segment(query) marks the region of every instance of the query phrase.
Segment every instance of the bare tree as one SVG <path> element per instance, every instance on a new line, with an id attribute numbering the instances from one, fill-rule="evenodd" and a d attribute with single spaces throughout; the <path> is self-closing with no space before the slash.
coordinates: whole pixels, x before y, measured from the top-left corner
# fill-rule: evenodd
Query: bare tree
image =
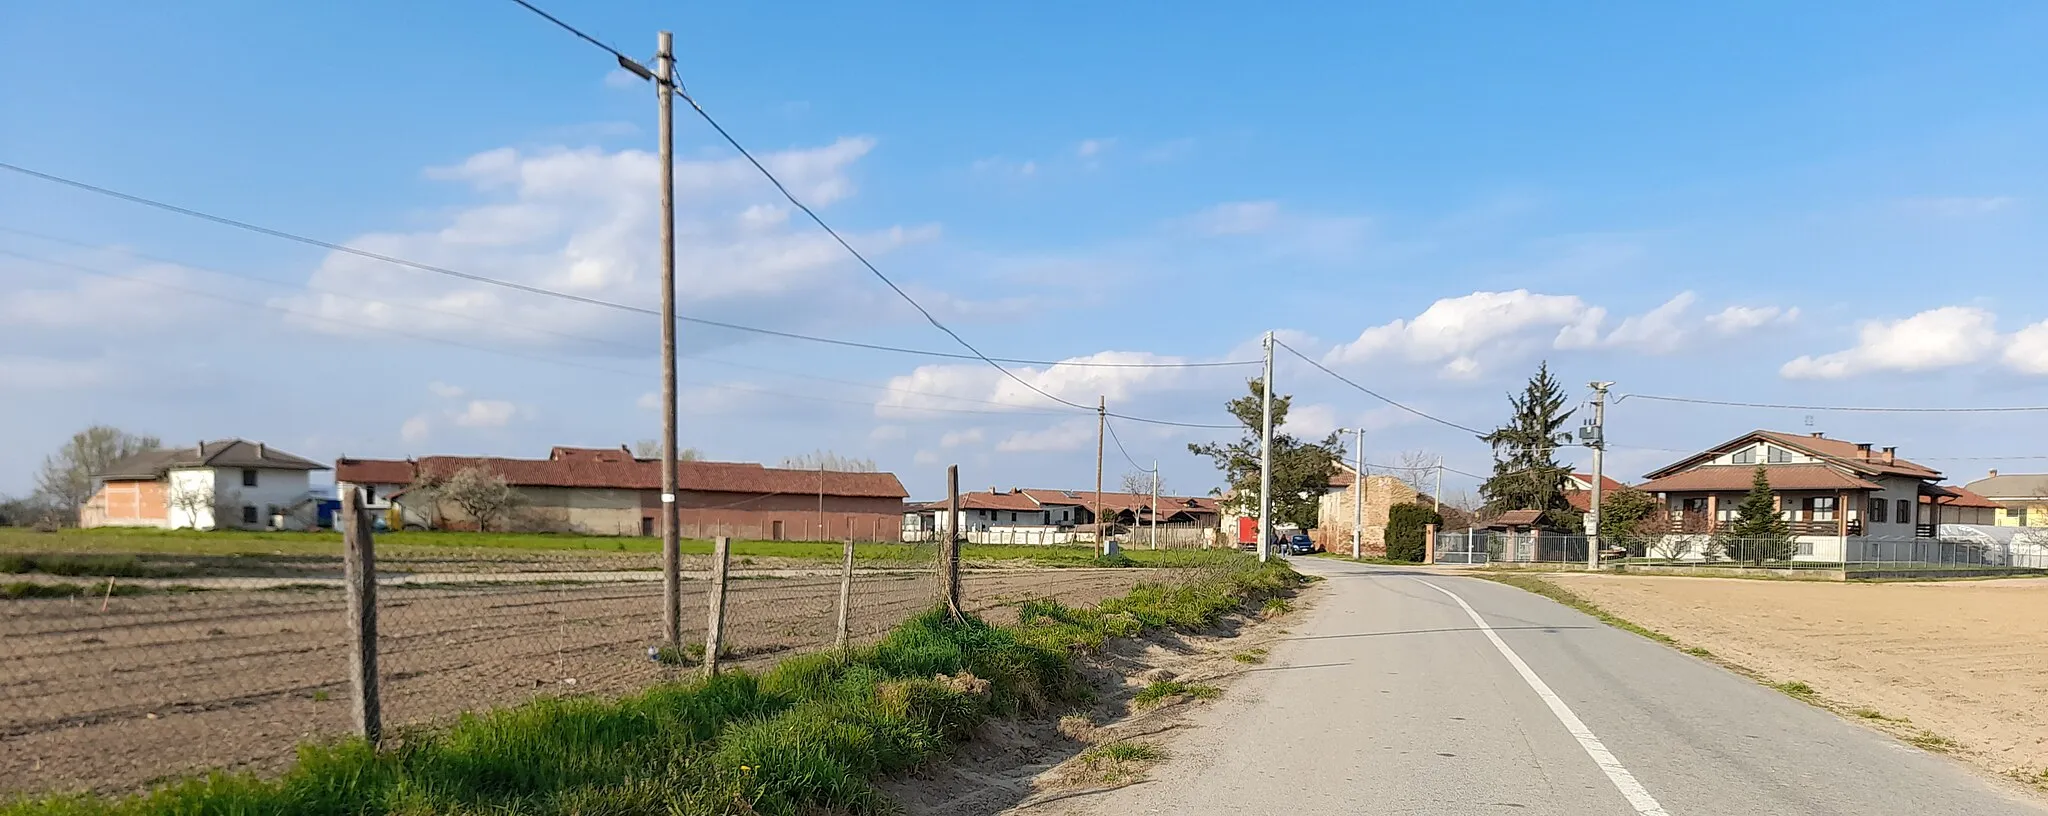
<path id="1" fill-rule="evenodd" d="M 75 514 L 95 492 L 98 477 L 114 462 L 135 454 L 160 448 L 160 441 L 154 437 L 130 434 L 112 426 L 95 425 L 73 435 L 59 450 L 44 459 L 37 480 L 37 494 L 45 500 L 58 505 Z"/>
<path id="2" fill-rule="evenodd" d="M 434 483 L 431 489 L 436 502 L 444 500 L 454 504 L 475 520 L 479 531 L 487 531 L 492 521 L 506 517 L 515 509 L 527 503 L 526 497 L 508 484 L 504 477 L 485 468 L 473 466 L 461 469 Z"/>
<path id="3" fill-rule="evenodd" d="M 1434 495 L 1438 456 L 1423 450 L 1417 449 L 1402 452 L 1396 456 L 1394 464 L 1385 466 L 1385 470 L 1419 493 L 1426 495 Z"/>
<path id="4" fill-rule="evenodd" d="M 632 447 L 633 458 L 644 460 L 657 460 L 662 458 L 663 446 L 659 440 L 651 439 L 642 439 L 635 442 Z M 689 447 L 683 447 L 678 450 L 677 457 L 678 461 L 698 461 L 702 459 L 702 452 L 697 449 Z"/>
<path id="5" fill-rule="evenodd" d="M 833 452 L 821 449 L 809 454 L 784 458 L 779 466 L 786 469 L 821 470 L 843 472 L 875 472 L 879 469 L 873 460 L 842 456 Z"/>
<path id="6" fill-rule="evenodd" d="M 1143 495 L 1150 495 L 1154 490 L 1154 475 L 1151 471 L 1139 470 L 1135 470 L 1124 473 L 1121 477 L 1121 484 L 1122 492 Z M 1163 496 L 1170 494 L 1167 484 L 1162 477 L 1158 483 L 1158 493 Z"/>
<path id="7" fill-rule="evenodd" d="M 182 511 L 191 522 L 191 529 L 218 529 L 242 526 L 243 521 L 240 512 L 243 496 L 235 490 L 220 490 L 209 484 L 201 483 L 180 483 L 173 479 L 166 487 L 166 505 L 175 510 Z"/>

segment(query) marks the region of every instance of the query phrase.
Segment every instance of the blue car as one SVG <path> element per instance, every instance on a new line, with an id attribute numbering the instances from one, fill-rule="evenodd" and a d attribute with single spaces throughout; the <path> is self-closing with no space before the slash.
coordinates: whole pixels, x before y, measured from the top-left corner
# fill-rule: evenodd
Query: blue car
<path id="1" fill-rule="evenodd" d="M 1286 551 L 1291 555 L 1303 555 L 1312 554 L 1317 551 L 1317 547 L 1310 536 L 1305 534 L 1293 534 L 1286 543 Z"/>

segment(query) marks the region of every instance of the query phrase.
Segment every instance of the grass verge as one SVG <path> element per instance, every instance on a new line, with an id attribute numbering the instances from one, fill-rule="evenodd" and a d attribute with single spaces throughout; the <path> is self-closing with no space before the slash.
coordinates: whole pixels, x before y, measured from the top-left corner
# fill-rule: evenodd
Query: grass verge
<path id="1" fill-rule="evenodd" d="M 116 583 L 111 587 L 101 584 L 87 584 L 20 581 L 0 584 L 0 600 L 19 600 L 34 599 L 116 597 L 156 594 L 173 594 L 206 591 L 202 588 L 182 585 L 154 586 L 129 585 Z"/>
<path id="2" fill-rule="evenodd" d="M 1229 567 L 1205 570 L 1182 583 L 1140 585 L 1128 595 L 1086 609 L 1036 602 L 1017 626 L 995 626 L 974 618 L 956 622 L 937 609 L 905 622 L 877 644 L 851 651 L 795 657 L 760 675 L 736 672 L 690 683 L 665 685 L 621 699 L 555 698 L 470 716 L 442 729 L 410 735 L 395 749 L 379 751 L 358 740 L 302 746 L 296 765 L 277 779 L 219 772 L 128 797 L 60 796 L 0 804 L 0 816 L 301 816 L 531 815 L 679 813 L 805 814 L 887 812 L 888 806 L 870 781 L 937 758 L 988 718 L 1022 711 L 1052 711 L 1087 694 L 1072 664 L 1074 653 L 1099 648 L 1105 638 L 1160 628 L 1200 629 L 1300 585 L 1301 578 L 1280 562 L 1259 565 L 1241 557 Z M 1104 759 L 1119 764 L 1139 759 L 1134 755 Z"/>
<path id="3" fill-rule="evenodd" d="M 1134 695 L 1131 702 L 1133 706 L 1141 709 L 1157 707 L 1173 700 L 1182 698 L 1200 700 L 1212 699 L 1220 695 L 1221 691 L 1217 687 L 1174 680 L 1153 682 Z"/>

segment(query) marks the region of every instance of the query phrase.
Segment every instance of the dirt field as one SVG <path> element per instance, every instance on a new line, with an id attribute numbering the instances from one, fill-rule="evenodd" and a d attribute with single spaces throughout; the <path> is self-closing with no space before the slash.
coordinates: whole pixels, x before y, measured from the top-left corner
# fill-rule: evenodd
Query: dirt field
<path id="1" fill-rule="evenodd" d="M 1907 723 L 1872 721 L 1898 734 L 1930 733 L 1957 743 L 1956 754 L 1994 773 L 2039 772 L 2048 765 L 2048 711 L 2041 706 L 2048 685 L 2048 579 L 2011 579 L 1973 582 L 1854 584 L 1641 576 L 1561 575 L 1545 577 L 1622 617 L 1760 673 L 1770 682 L 1802 682 L 1845 710 L 1862 709 Z"/>
<path id="2" fill-rule="evenodd" d="M 151 595 L 97 599 L 13 600 L 0 604 L 0 792 L 87 789 L 117 791 L 208 768 L 272 770 L 282 767 L 300 741 L 342 733 L 347 729 L 346 644 L 341 595 L 329 589 Z M 514 703 L 539 695 L 625 693 L 682 672 L 650 662 L 645 650 L 660 639 L 659 583 L 383 589 L 380 599 L 386 728 L 402 736 L 405 726 L 441 722 L 463 711 Z M 735 579 L 726 615 L 728 638 L 743 666 L 831 645 L 839 589 L 837 578 Z M 1018 598 L 1049 597 L 1080 605 L 1123 593 L 1137 582 L 1167 577 L 1151 569 L 965 574 L 962 593 L 971 608 L 998 620 Z M 859 576 L 852 605 L 855 637 L 873 637 L 935 601 L 936 584 L 929 573 Z M 684 616 L 692 637 L 701 643 L 706 600 L 699 584 L 686 586 Z"/>

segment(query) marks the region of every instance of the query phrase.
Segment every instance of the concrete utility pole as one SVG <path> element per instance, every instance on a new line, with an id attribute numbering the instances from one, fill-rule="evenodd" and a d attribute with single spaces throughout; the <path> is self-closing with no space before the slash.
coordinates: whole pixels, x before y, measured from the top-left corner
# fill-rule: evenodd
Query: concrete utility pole
<path id="1" fill-rule="evenodd" d="M 1362 551 L 1362 508 L 1365 497 L 1365 473 L 1363 459 L 1363 437 L 1365 430 L 1355 429 L 1356 439 L 1354 491 L 1354 523 L 1352 533 L 1352 555 L 1354 559 L 1360 559 Z"/>
<path id="2" fill-rule="evenodd" d="M 1111 552 L 1108 542 L 1104 534 L 1104 526 L 1102 518 L 1103 504 L 1103 473 L 1104 439 L 1106 428 L 1106 396 L 1098 395 L 1098 441 L 1095 500 L 1095 536 L 1099 553 L 1107 555 Z"/>
<path id="3" fill-rule="evenodd" d="M 664 631 L 666 645 L 681 652 L 682 638 L 678 489 L 677 344 L 675 261 L 675 238 L 672 88 L 673 67 L 672 32 L 660 31 L 658 37 L 654 83 L 657 90 L 660 190 L 662 213 L 660 235 L 661 244 L 663 452 L 661 469 L 662 539 L 664 596 Z"/>
<path id="4" fill-rule="evenodd" d="M 1432 496 L 1433 502 L 1433 509 L 1440 517 L 1441 505 L 1441 487 L 1444 467 L 1443 469 L 1442 455 L 1439 455 L 1435 470 L 1435 485 Z"/>
<path id="5" fill-rule="evenodd" d="M 1264 369 L 1262 383 L 1263 413 L 1260 452 L 1260 486 L 1258 528 L 1258 555 L 1261 562 L 1269 560 L 1273 530 L 1271 522 L 1273 398 L 1274 356 L 1274 334 L 1269 330 L 1263 338 L 1264 358 Z"/>
<path id="6" fill-rule="evenodd" d="M 1601 543 L 1600 528 L 1603 494 L 1604 466 L 1604 412 L 1608 390 L 1613 382 L 1595 381 L 1590 384 L 1594 392 L 1594 413 L 1589 444 L 1591 448 L 1592 478 L 1589 512 L 1586 519 L 1586 528 L 1588 536 L 1588 569 L 1598 569 Z"/>
<path id="7" fill-rule="evenodd" d="M 1157 535 L 1160 516 L 1159 499 L 1159 489 L 1160 481 L 1157 460 L 1155 459 L 1152 464 L 1151 528 L 1151 534 L 1150 549 L 1158 550 L 1158 539 Z"/>

